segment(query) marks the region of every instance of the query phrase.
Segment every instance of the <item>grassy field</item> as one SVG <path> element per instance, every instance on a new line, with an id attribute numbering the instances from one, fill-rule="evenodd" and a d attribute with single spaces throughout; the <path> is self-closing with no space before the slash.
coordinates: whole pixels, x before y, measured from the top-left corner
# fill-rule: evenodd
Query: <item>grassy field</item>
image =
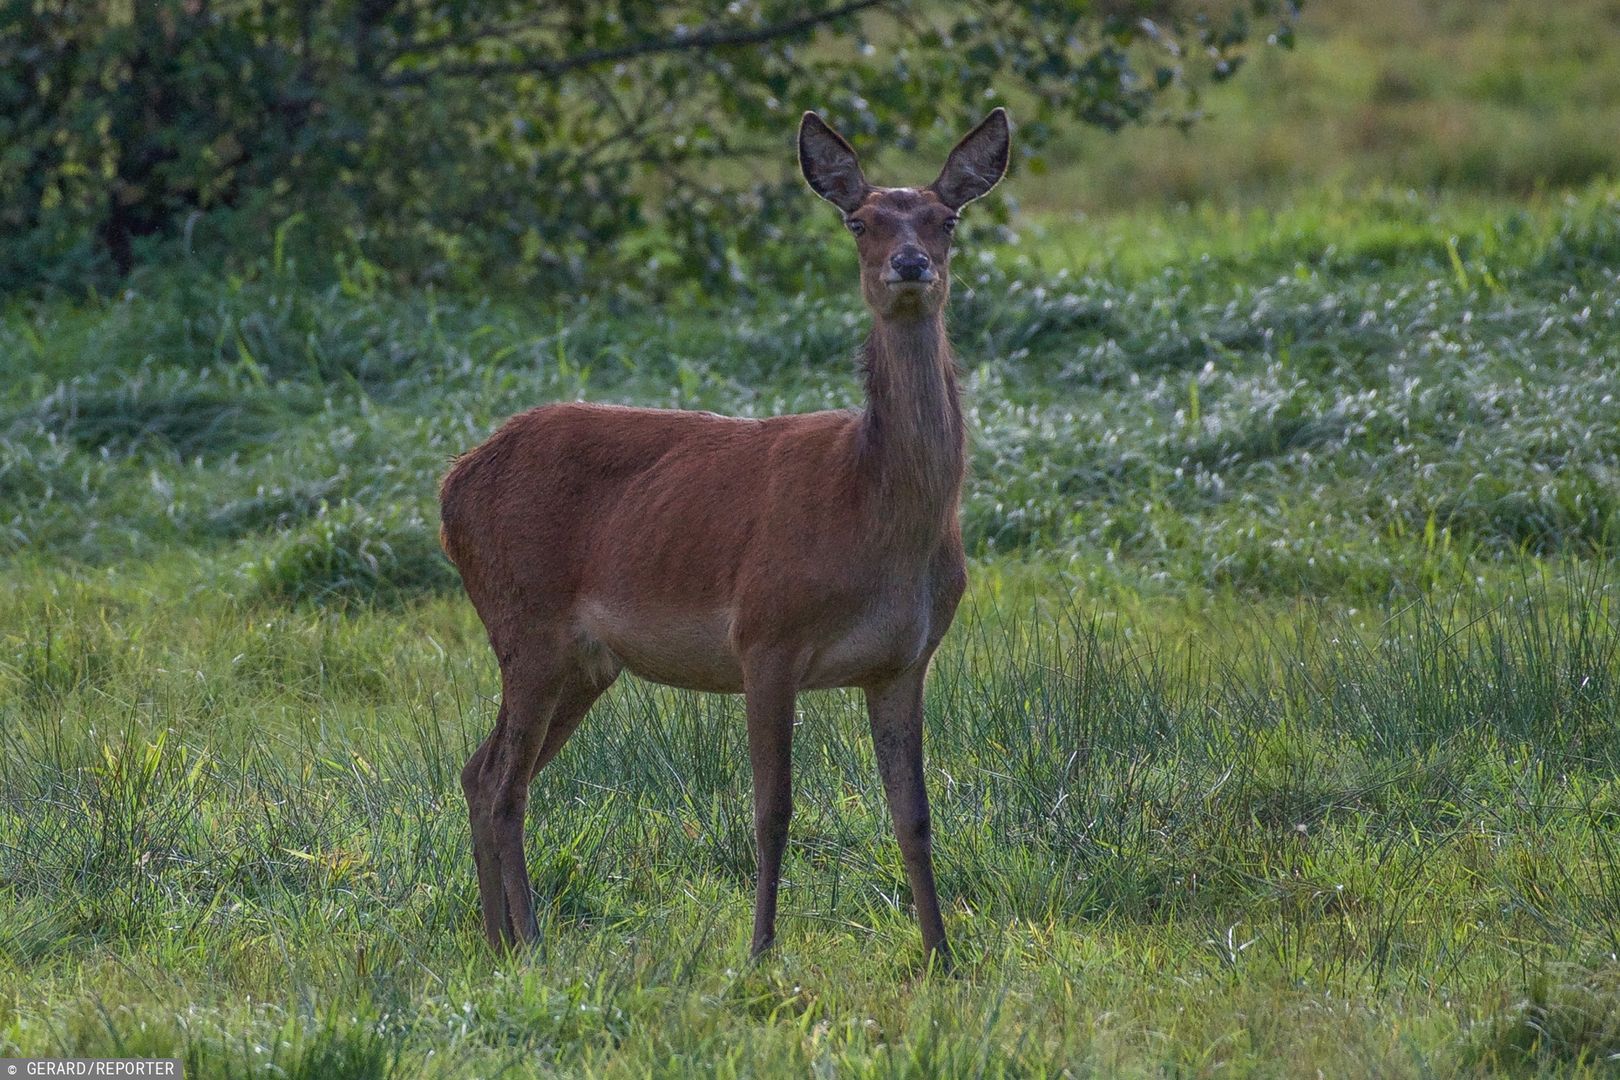
<path id="1" fill-rule="evenodd" d="M 1557 189 L 1620 173 L 1620 6 L 1611 0 L 1569 0 L 1551 5 L 1532 0 L 1306 0 L 1294 50 L 1257 49 L 1240 77 L 1208 91 L 1198 105 L 1208 119 L 1185 134 L 1172 127 L 1113 135 L 1091 130 L 1069 131 L 1046 156 L 1046 173 L 1022 175 L 1014 196 L 1027 207 L 1065 215 L 1182 201 L 1261 199 L 1307 186 L 1378 183 L 1514 195 Z"/>
<path id="2" fill-rule="evenodd" d="M 457 771 L 494 716 L 495 668 L 437 545 L 432 493 L 447 460 L 521 406 L 574 396 L 760 414 L 854 403 L 861 316 L 853 289 L 832 274 L 799 296 L 655 311 L 605 301 L 562 309 L 386 291 L 363 262 L 298 267 L 274 258 L 228 280 L 171 267 L 102 300 L 14 302 L 0 321 L 0 555 L 0 1054 L 182 1055 L 195 1076 L 738 1075 L 1416 1075 L 1605 1072 L 1620 1053 L 1620 621 L 1612 563 L 1620 529 L 1620 189 L 1599 183 L 1569 197 L 1306 196 L 1266 213 L 1193 209 L 1054 223 L 999 259 L 964 254 L 953 311 L 975 444 L 965 518 L 974 585 L 930 684 L 928 746 L 942 888 L 962 965 L 948 978 L 925 971 L 856 698 L 832 693 L 804 697 L 780 949 L 759 967 L 744 964 L 753 861 L 740 702 L 621 682 L 537 785 L 529 841 L 546 945 L 529 957 L 495 957 L 482 944 Z"/>

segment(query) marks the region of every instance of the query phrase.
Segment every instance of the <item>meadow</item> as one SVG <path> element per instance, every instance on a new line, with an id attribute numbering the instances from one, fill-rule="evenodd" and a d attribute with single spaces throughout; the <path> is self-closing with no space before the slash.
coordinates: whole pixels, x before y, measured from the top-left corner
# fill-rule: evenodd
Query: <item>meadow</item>
<path id="1" fill-rule="evenodd" d="M 523 407 L 574 398 L 766 415 L 859 403 L 853 353 L 866 327 L 842 230 L 807 193 L 803 231 L 784 238 L 773 281 L 728 294 L 471 295 L 399 283 L 355 245 L 298 216 L 221 259 L 177 254 L 137 271 L 118 292 L 0 298 L 0 1055 L 181 1056 L 191 1077 L 644 1076 L 1608 1076 L 1620 1063 L 1620 200 L 1613 4 L 1344 3 L 1307 6 L 1299 46 L 1210 94 L 1202 128 L 1067 136 L 1012 180 L 1018 234 L 965 220 L 951 306 L 973 448 L 963 512 L 971 590 L 932 670 L 926 740 L 940 885 L 958 968 L 926 970 L 857 695 L 802 696 L 778 948 L 757 965 L 746 962 L 754 861 L 741 702 L 621 680 L 536 784 L 527 836 L 544 943 L 526 955 L 493 954 L 482 937 L 458 770 L 494 718 L 499 681 L 481 629 L 437 545 L 436 484 L 451 459 Z"/>
<path id="2" fill-rule="evenodd" d="M 528 837 L 546 944 L 527 957 L 492 955 L 480 935 L 457 770 L 494 715 L 495 671 L 475 619 L 435 545 L 434 484 L 451 456 L 529 403 L 575 397 L 763 414 L 855 403 L 862 314 L 835 261 L 800 293 L 651 308 L 604 300 L 548 307 L 396 290 L 354 256 L 301 266 L 283 248 L 230 277 L 180 265 L 138 277 L 117 297 L 14 302 L 0 327 L 10 377 L 0 391 L 0 741 L 0 1052 L 181 1055 L 196 1076 L 797 1074 L 836 1075 L 1430 1075 L 1604 1072 L 1620 1053 L 1620 627 L 1611 562 L 1620 521 L 1620 191 L 1600 183 L 1574 195 L 1517 201 L 1377 192 L 1299 200 L 1275 212 L 1188 210 L 1121 217 L 1012 251 L 964 253 L 952 308 L 973 432 L 973 472 L 963 511 L 974 584 L 928 691 L 928 749 L 942 892 L 962 963 L 953 975 L 925 971 L 857 697 L 834 692 L 803 697 L 780 948 L 757 967 L 744 962 L 753 860 L 740 702 L 621 682 L 537 785 Z"/>

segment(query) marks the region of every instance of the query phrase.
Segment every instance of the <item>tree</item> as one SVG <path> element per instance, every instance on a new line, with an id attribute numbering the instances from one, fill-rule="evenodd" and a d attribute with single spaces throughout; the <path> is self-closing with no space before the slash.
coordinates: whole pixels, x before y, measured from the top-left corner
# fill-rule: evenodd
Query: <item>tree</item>
<path id="1" fill-rule="evenodd" d="M 272 217 L 303 209 L 357 230 L 375 259 L 429 277 L 451 265 L 578 278 L 652 234 L 683 268 L 717 276 L 778 226 L 787 185 L 788 145 L 798 112 L 813 106 L 868 144 L 908 148 L 961 127 L 1004 100 L 1017 110 L 1022 151 L 1035 155 L 1066 122 L 1118 127 L 1148 120 L 1191 121 L 1200 85 L 1230 76 L 1256 38 L 1289 43 L 1292 0 L 1192 3 L 1175 0 L 976 0 L 954 4 L 923 0 L 557 0 L 537 6 L 530 0 L 5 0 L 0 12 L 0 200 L 0 286 L 94 272 L 127 274 L 149 240 L 175 236 L 201 213 L 245 207 Z"/>

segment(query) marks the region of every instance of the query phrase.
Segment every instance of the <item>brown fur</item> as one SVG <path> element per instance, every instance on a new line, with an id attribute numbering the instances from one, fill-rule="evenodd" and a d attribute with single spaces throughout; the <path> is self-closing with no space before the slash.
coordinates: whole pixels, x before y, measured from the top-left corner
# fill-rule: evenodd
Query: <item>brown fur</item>
<path id="1" fill-rule="evenodd" d="M 855 687 L 865 690 L 881 769 L 929 951 L 947 955 L 931 865 L 928 811 L 921 764 L 922 687 L 929 659 L 950 624 L 966 582 L 957 510 L 964 469 L 964 427 L 942 313 L 948 290 L 949 228 L 959 207 L 940 198 L 982 195 L 1005 169 L 1007 129 L 999 110 L 959 145 L 936 184 L 922 190 L 869 188 L 848 145 L 811 113 L 801 128 L 801 160 L 811 185 L 841 206 L 858 237 L 863 295 L 876 318 L 864 351 L 867 408 L 750 420 L 708 414 L 574 403 L 544 406 L 514 417 L 482 445 L 458 459 L 441 485 L 442 539 L 488 632 L 502 672 L 503 696 L 496 726 L 464 770 L 486 930 L 492 941 L 531 940 L 537 931 L 523 858 L 522 823 L 530 783 L 622 669 L 677 687 L 746 694 L 760 868 L 753 947 L 757 953 L 772 942 L 780 864 L 791 806 L 789 773 L 794 694 L 808 688 Z M 926 279 L 896 283 L 897 265 L 908 259 Z"/>

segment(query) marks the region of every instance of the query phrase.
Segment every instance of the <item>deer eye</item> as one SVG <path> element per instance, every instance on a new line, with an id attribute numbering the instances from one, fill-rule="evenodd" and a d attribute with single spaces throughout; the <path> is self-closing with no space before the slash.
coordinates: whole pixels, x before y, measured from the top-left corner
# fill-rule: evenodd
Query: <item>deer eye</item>
<path id="1" fill-rule="evenodd" d="M 947 217 L 943 222 L 943 227 L 947 233 L 953 233 L 959 219 L 955 216 Z"/>
<path id="2" fill-rule="evenodd" d="M 846 219 L 845 223 L 850 232 L 857 237 L 863 235 L 866 230 L 866 225 L 860 220 L 854 217 Z"/>

